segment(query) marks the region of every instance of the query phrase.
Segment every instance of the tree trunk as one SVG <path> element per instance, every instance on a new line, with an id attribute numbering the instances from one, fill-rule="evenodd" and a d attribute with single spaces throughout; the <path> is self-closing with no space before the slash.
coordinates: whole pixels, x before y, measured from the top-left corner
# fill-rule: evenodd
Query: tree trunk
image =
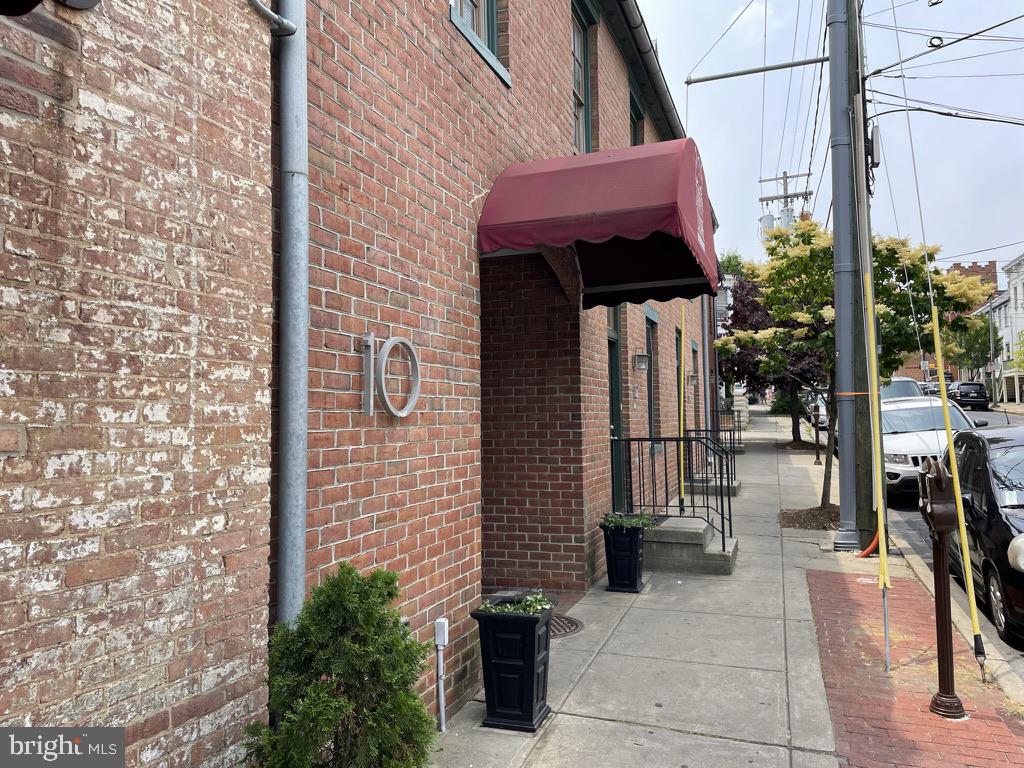
<path id="1" fill-rule="evenodd" d="M 802 440 L 800 430 L 800 419 L 799 384 L 795 382 L 791 382 L 788 389 L 789 405 L 789 411 L 791 419 L 792 439 L 794 443 L 799 444 Z"/>
<path id="2" fill-rule="evenodd" d="M 821 498 L 821 507 L 831 504 L 831 485 L 836 434 L 837 416 L 836 407 L 836 376 L 834 371 L 830 372 L 828 391 L 826 399 L 829 417 L 824 472 L 824 477 Z"/>

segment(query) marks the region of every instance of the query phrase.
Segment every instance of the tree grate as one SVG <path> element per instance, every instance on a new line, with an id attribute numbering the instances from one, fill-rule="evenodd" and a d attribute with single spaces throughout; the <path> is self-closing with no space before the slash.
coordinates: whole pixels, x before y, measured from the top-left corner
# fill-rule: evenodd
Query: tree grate
<path id="1" fill-rule="evenodd" d="M 549 627 L 550 637 L 555 638 L 565 637 L 574 634 L 582 629 L 583 625 L 582 622 L 574 618 L 560 614 L 554 614 L 550 620 Z"/>

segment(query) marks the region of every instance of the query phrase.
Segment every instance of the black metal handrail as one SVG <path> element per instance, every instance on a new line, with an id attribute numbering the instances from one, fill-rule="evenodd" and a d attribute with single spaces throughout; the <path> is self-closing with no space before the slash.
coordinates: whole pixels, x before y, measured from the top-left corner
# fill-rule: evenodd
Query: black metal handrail
<path id="1" fill-rule="evenodd" d="M 717 428 L 719 429 L 698 429 L 686 430 L 684 434 L 705 437 L 717 443 L 728 455 L 732 477 L 736 478 L 736 457 L 738 444 L 738 437 L 739 433 L 734 429 Z"/>
<path id="2" fill-rule="evenodd" d="M 742 429 L 741 422 L 734 410 L 719 410 L 713 415 L 712 422 L 713 426 L 719 431 L 724 433 L 730 431 L 734 433 L 732 440 L 734 445 L 738 447 L 742 447 Z"/>
<path id="3" fill-rule="evenodd" d="M 625 488 L 626 513 L 648 513 L 654 516 L 678 515 L 704 519 L 717 532 L 721 540 L 722 551 L 726 550 L 726 539 L 732 537 L 731 489 L 735 476 L 735 455 L 719 442 L 709 430 L 696 431 L 686 430 L 682 436 L 631 438 L 612 438 L 612 460 L 620 462 Z"/>

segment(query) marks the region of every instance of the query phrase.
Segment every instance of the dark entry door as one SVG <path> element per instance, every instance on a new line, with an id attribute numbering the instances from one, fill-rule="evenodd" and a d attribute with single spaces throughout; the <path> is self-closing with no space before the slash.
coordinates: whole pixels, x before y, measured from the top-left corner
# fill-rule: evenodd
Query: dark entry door
<path id="1" fill-rule="evenodd" d="M 621 394 L 620 325 L 619 307 L 609 307 L 608 312 L 608 380 L 610 427 L 610 437 L 615 438 L 623 437 Z M 621 444 L 612 439 L 611 443 L 612 489 L 612 500 L 613 510 L 619 512 L 624 511 L 625 499 L 623 456 L 624 452 Z"/>

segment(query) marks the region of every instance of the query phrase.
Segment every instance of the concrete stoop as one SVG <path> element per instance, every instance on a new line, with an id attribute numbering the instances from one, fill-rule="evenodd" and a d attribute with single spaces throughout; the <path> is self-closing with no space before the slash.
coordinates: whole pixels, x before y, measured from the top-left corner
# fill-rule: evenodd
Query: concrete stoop
<path id="1" fill-rule="evenodd" d="M 701 496 L 706 493 L 710 495 L 717 494 L 718 490 L 719 484 L 715 482 L 697 481 L 691 480 L 686 485 L 686 491 L 692 493 L 697 496 Z M 736 479 L 727 487 L 723 487 L 724 493 L 730 496 L 735 497 L 739 494 L 742 484 L 741 480 Z"/>
<path id="2" fill-rule="evenodd" d="M 718 534 L 710 524 L 700 518 L 673 517 L 662 524 L 645 532 L 644 545 L 644 569 L 674 572 L 716 574 L 727 575 L 733 573 L 738 553 L 738 539 L 727 538 L 724 552 Z"/>

